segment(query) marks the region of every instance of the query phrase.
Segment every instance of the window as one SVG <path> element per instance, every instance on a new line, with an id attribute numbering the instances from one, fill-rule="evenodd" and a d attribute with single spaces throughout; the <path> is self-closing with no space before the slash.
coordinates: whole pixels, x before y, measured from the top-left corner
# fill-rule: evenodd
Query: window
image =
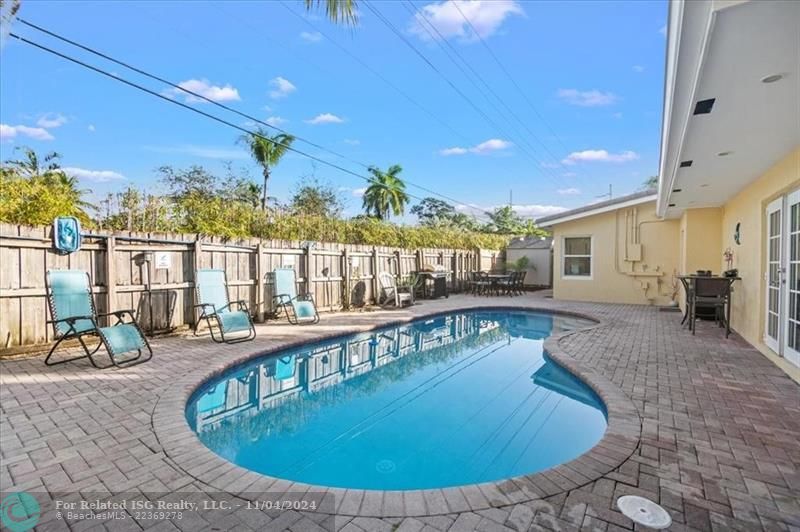
<path id="1" fill-rule="evenodd" d="M 591 264 L 592 242 L 591 237 L 565 237 L 563 241 L 563 277 L 591 278 Z"/>

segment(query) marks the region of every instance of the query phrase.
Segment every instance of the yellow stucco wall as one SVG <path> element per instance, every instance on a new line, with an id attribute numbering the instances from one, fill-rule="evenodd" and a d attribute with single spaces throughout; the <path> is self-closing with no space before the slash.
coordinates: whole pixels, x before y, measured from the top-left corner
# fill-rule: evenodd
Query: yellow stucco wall
<path id="1" fill-rule="evenodd" d="M 672 301 L 675 288 L 673 274 L 679 268 L 678 257 L 680 220 L 659 220 L 655 213 L 655 201 L 562 223 L 553 227 L 554 243 L 553 288 L 556 299 L 663 305 Z M 589 236 L 593 238 L 591 279 L 566 278 L 563 274 L 563 239 L 570 236 Z M 625 261 L 626 256 L 634 256 L 637 234 L 642 249 L 640 262 Z"/>
<path id="2" fill-rule="evenodd" d="M 729 247 L 734 251 L 734 267 L 738 269 L 742 280 L 735 285 L 731 322 L 734 329 L 749 342 L 764 352 L 769 351 L 763 342 L 765 303 L 765 283 L 764 278 L 766 258 L 765 244 L 766 238 L 766 220 L 764 212 L 767 204 L 776 198 L 800 186 L 800 146 L 741 191 L 722 207 L 721 243 L 722 249 Z M 741 223 L 741 245 L 736 245 L 734 238 L 735 225 Z M 725 265 L 720 254 L 720 263 L 724 269 Z"/>

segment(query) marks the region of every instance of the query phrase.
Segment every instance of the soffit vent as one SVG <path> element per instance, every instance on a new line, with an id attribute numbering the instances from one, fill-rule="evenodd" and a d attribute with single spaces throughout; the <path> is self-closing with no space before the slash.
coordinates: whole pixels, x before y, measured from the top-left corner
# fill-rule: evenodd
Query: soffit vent
<path id="1" fill-rule="evenodd" d="M 715 97 L 710 99 L 702 100 L 697 102 L 694 111 L 693 115 L 708 114 L 711 112 L 715 102 Z"/>
<path id="2" fill-rule="evenodd" d="M 682 168 L 684 168 L 691 167 L 693 163 L 693 160 L 689 160 L 685 161 L 681 161 L 680 166 Z"/>

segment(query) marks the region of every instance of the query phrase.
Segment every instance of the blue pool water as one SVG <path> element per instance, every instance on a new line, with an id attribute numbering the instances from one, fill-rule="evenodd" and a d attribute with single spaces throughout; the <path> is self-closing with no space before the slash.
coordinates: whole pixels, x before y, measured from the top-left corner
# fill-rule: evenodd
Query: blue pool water
<path id="1" fill-rule="evenodd" d="M 186 409 L 187 419 L 204 444 L 220 456 L 250 470 L 290 480 L 333 487 L 394 490 L 425 489 L 491 481 L 539 471 L 577 457 L 599 441 L 607 427 L 604 405 L 589 387 L 555 363 L 543 352 L 542 341 L 552 333 L 586 326 L 591 323 L 578 318 L 522 311 L 496 310 L 455 313 L 306 346 L 251 361 L 207 383 L 193 395 Z"/>

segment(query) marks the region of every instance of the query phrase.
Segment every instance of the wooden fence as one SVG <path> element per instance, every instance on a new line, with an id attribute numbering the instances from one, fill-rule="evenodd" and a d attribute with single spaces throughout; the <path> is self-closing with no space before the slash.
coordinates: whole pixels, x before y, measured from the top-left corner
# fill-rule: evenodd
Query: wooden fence
<path id="1" fill-rule="evenodd" d="M 161 333 L 192 326 L 196 319 L 195 311 L 194 270 L 201 268 L 218 268 L 226 271 L 231 300 L 245 299 L 259 322 L 272 314 L 272 291 L 266 274 L 279 266 L 294 266 L 301 288 L 313 293 L 320 312 L 362 307 L 374 303 L 377 292 L 377 273 L 384 271 L 403 277 L 430 264 L 441 265 L 449 273 L 448 282 L 452 292 L 463 290 L 469 271 L 496 267 L 499 252 L 484 250 L 423 249 L 412 250 L 379 246 L 255 239 L 233 241 L 220 238 L 181 234 L 86 231 L 81 251 L 67 255 L 58 254 L 52 247 L 51 228 L 0 224 L 0 354 L 8 354 L 53 341 L 53 330 L 45 322 L 50 318 L 46 299 L 45 274 L 48 269 L 78 269 L 90 272 L 97 309 L 100 313 L 123 309 L 134 309 L 140 324 L 147 333 Z"/>

